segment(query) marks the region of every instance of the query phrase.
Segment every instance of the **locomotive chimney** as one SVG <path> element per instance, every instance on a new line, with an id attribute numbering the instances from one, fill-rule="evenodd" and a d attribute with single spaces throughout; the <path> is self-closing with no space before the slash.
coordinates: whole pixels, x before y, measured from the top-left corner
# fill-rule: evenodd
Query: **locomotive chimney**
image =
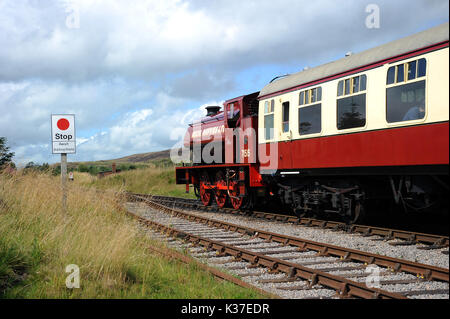
<path id="1" fill-rule="evenodd" d="M 207 116 L 213 116 L 217 114 L 221 108 L 220 106 L 207 106 L 206 108 L 207 112 Z"/>

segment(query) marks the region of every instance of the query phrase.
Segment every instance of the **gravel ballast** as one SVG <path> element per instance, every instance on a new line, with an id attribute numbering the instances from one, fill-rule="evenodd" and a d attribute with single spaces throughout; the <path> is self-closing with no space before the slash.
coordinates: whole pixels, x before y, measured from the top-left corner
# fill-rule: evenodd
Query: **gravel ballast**
<path id="1" fill-rule="evenodd" d="M 263 253 L 281 259 L 285 259 L 293 263 L 304 264 L 307 268 L 323 270 L 331 274 L 342 276 L 354 281 L 365 282 L 370 273 L 366 272 L 363 264 L 354 262 L 343 262 L 336 258 L 327 256 L 317 256 L 317 253 L 312 251 L 304 252 L 295 251 L 292 246 L 284 246 L 278 243 L 270 242 L 229 231 L 200 224 L 176 217 L 151 209 L 143 204 L 133 203 L 128 203 L 126 208 L 144 217 L 177 229 L 228 244 L 238 246 L 250 251 Z M 300 280 L 289 282 L 259 282 L 263 279 L 288 279 L 286 275 L 277 273 L 269 273 L 267 269 L 253 266 L 246 262 L 235 260 L 231 257 L 217 256 L 217 252 L 207 251 L 201 247 L 193 247 L 189 244 L 167 239 L 160 235 L 150 232 L 155 239 L 168 242 L 168 246 L 187 251 L 195 258 L 213 266 L 242 277 L 241 279 L 255 286 L 285 298 L 337 298 L 336 291 L 322 287 L 307 288 L 307 282 Z M 384 249 L 383 245 L 388 245 L 390 254 L 383 254 L 392 257 L 408 259 L 395 254 L 399 252 L 403 254 L 412 248 L 422 253 L 428 254 L 432 253 L 428 259 L 435 257 L 437 251 L 422 251 L 413 246 L 391 246 L 383 241 L 373 241 L 369 238 L 353 234 L 334 232 L 334 231 L 266 221 L 260 221 L 239 216 L 211 213 L 189 211 L 189 213 L 244 226 L 311 240 L 381 254 L 380 250 Z M 424 290 L 446 290 L 447 293 L 424 295 L 413 295 L 409 298 L 440 298 L 449 299 L 447 283 L 424 281 L 404 284 L 382 285 L 381 289 L 401 293 Z M 415 276 L 402 273 L 389 273 L 383 268 L 380 272 L 380 281 L 395 280 L 413 280 Z M 375 251 L 367 250 L 360 248 L 378 246 Z M 445 257 L 448 264 L 448 256 L 439 253 L 439 258 Z M 292 290 L 281 289 L 293 286 Z M 359 242 L 353 244 L 354 240 Z"/>
<path id="2" fill-rule="evenodd" d="M 444 268 L 449 268 L 449 257 L 441 252 L 449 249 L 446 248 L 431 250 L 424 250 L 418 249 L 419 245 L 397 246 L 389 245 L 389 241 L 380 240 L 379 236 L 363 237 L 361 234 L 347 233 L 343 231 L 334 231 L 330 229 L 322 229 L 315 227 L 310 227 L 299 225 L 294 225 L 273 221 L 259 220 L 254 218 L 237 215 L 194 211 L 187 211 L 187 213 L 230 223 L 242 226 L 268 231 L 281 234 L 339 246 L 373 253 L 391 257 L 403 259 Z M 395 242 L 395 239 L 390 242 Z"/>

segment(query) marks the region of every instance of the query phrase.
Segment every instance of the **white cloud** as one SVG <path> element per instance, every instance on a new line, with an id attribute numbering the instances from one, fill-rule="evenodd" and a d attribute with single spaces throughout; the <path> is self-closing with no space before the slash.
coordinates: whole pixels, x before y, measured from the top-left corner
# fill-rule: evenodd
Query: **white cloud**
<path id="1" fill-rule="evenodd" d="M 78 146 L 75 158 L 79 160 L 115 158 L 137 153 L 141 153 L 171 148 L 184 137 L 187 125 L 197 119 L 205 115 L 205 106 L 210 105 L 219 105 L 223 104 L 213 101 L 186 112 L 181 111 L 167 112 L 161 115 L 156 112 L 159 108 L 148 109 L 144 109 L 134 112 L 127 113 L 122 119 L 115 124 L 106 132 L 96 134 L 87 139 L 83 143 Z"/>
<path id="2" fill-rule="evenodd" d="M 112 116 L 116 113 L 139 107 L 139 104 L 144 103 L 148 100 L 152 92 L 149 87 L 117 80 L 87 82 L 76 85 L 67 84 L 60 82 L 24 81 L 16 83 L 0 83 L 0 109 L 2 116 L 0 116 L 0 136 L 7 136 L 18 145 L 41 142 L 50 139 L 50 114 L 76 114 L 77 133 L 94 128 L 98 131 L 103 127 L 107 128 L 112 122 Z"/>
<path id="3" fill-rule="evenodd" d="M 307 65 L 311 66 L 330 61 L 333 57 L 342 56 L 348 51 L 356 52 L 424 29 L 448 20 L 448 1 L 442 0 L 395 1 L 379 0 L 381 29 L 366 29 L 365 24 L 367 3 L 356 0 L 352 1 L 319 0 L 315 1 L 281 0 L 219 0 L 215 1 L 157 0 L 128 1 L 116 0 L 64 0 L 53 2 L 29 0 L 0 0 L 0 136 L 7 136 L 18 160 L 47 161 L 52 158 L 47 147 L 50 137 L 50 113 L 76 113 L 79 159 L 102 159 L 171 147 L 171 137 L 183 135 L 187 122 L 187 117 L 204 115 L 197 106 L 209 101 L 226 99 L 259 90 L 269 79 L 286 72 L 295 72 Z M 79 28 L 68 28 L 66 22 L 72 6 L 79 6 Z"/>
<path id="4" fill-rule="evenodd" d="M 91 80 L 98 77 L 117 75 L 147 79 L 158 79 L 163 74 L 179 72 L 194 68 L 204 68 L 214 63 L 221 70 L 264 63 L 286 62 L 315 57 L 329 51 L 344 52 L 359 42 L 376 41 L 385 38 L 394 38 L 411 31 L 431 18 L 448 19 L 448 1 L 440 1 L 378 1 L 381 11 L 381 29 L 372 31 L 365 27 L 365 3 L 358 1 L 339 2 L 332 0 L 307 2 L 295 0 L 273 1 L 226 1 L 202 2 L 174 0 L 125 2 L 118 0 L 77 1 L 80 15 L 80 29 L 70 29 L 65 25 L 67 14 L 64 3 L 43 5 L 39 2 L 4 1 L 0 16 L 0 22 L 2 50 L 0 54 L 0 79 L 17 81 L 24 78 L 35 77 L 73 81 Z"/>

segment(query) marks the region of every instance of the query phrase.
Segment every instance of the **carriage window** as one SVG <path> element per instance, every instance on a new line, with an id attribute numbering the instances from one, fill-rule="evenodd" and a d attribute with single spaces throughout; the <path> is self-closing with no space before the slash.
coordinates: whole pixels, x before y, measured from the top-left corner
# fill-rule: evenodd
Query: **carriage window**
<path id="1" fill-rule="evenodd" d="M 338 89 L 337 96 L 355 94 L 362 91 L 365 91 L 366 89 L 367 78 L 366 75 L 361 75 L 355 77 L 339 81 L 338 84 Z"/>
<path id="2" fill-rule="evenodd" d="M 361 75 L 360 78 L 360 91 L 365 91 L 366 89 L 366 85 L 367 79 L 366 75 Z"/>
<path id="3" fill-rule="evenodd" d="M 315 90 L 311 90 L 311 101 L 309 102 L 313 103 L 316 102 L 316 90 L 314 89 Z"/>
<path id="4" fill-rule="evenodd" d="M 387 83 L 388 85 L 407 81 L 411 81 L 426 75 L 426 60 L 422 58 L 422 59 L 417 60 L 397 65 L 398 66 L 393 66 L 388 69 L 387 78 Z"/>
<path id="5" fill-rule="evenodd" d="M 395 82 L 395 67 L 391 67 L 388 69 L 387 78 L 387 84 L 391 84 Z"/>
<path id="6" fill-rule="evenodd" d="M 354 79 L 353 77 L 353 93 L 355 93 L 359 92 L 359 83 L 360 85 L 359 77 L 355 77 Z"/>
<path id="7" fill-rule="evenodd" d="M 274 135 L 274 100 L 270 100 L 272 101 L 265 101 L 265 109 L 264 122 L 265 140 L 269 140 L 273 139 Z"/>
<path id="8" fill-rule="evenodd" d="M 269 113 L 273 113 L 274 111 L 274 100 L 270 100 L 272 101 L 265 101 L 265 109 L 264 113 L 266 114 Z"/>
<path id="9" fill-rule="evenodd" d="M 404 65 L 402 64 L 397 67 L 397 82 L 403 82 L 404 80 Z"/>
<path id="10" fill-rule="evenodd" d="M 343 95 L 350 95 L 346 97 L 342 97 L 337 99 L 337 128 L 340 130 L 360 127 L 364 127 L 366 122 L 366 94 L 364 92 L 367 86 L 367 78 L 365 74 L 339 81 L 338 86 L 338 97 L 339 97 L 343 89 Z M 358 93 L 358 95 L 353 95 Z"/>
<path id="11" fill-rule="evenodd" d="M 299 94 L 299 105 L 305 105 L 321 101 L 322 94 L 322 90 L 320 86 L 316 88 L 310 89 L 302 91 Z"/>
<path id="12" fill-rule="evenodd" d="M 322 87 L 315 87 L 317 88 L 310 89 L 300 92 L 300 98 L 305 95 L 304 103 L 299 103 L 300 106 L 298 110 L 299 128 L 299 134 L 302 135 L 312 134 L 321 132 L 321 104 L 316 104 L 321 101 L 322 95 Z M 314 105 L 309 105 L 314 103 Z"/>
<path id="13" fill-rule="evenodd" d="M 366 120 L 366 94 L 361 94 L 339 99 L 337 102 L 337 126 L 339 130 L 346 129 L 361 127 L 365 126 Z"/>
<path id="14" fill-rule="evenodd" d="M 338 94 L 336 95 L 341 96 L 343 95 L 343 81 L 339 81 L 338 86 Z"/>
<path id="15" fill-rule="evenodd" d="M 386 100 L 386 118 L 388 123 L 389 123 L 423 119 L 425 115 L 425 80 L 422 81 L 414 82 L 408 84 L 396 86 L 387 89 Z"/>
<path id="16" fill-rule="evenodd" d="M 264 118 L 265 134 L 265 138 L 266 140 L 270 140 L 273 139 L 274 118 L 274 114 L 270 114 L 272 115 L 266 115 Z"/>
<path id="17" fill-rule="evenodd" d="M 408 80 L 412 80 L 416 78 L 416 61 L 412 61 L 407 64 L 407 78 Z"/>
<path id="18" fill-rule="evenodd" d="M 305 93 L 303 90 L 301 93 L 300 91 L 299 100 L 299 105 L 301 105 L 305 104 L 304 101 L 304 93 Z"/>
<path id="19" fill-rule="evenodd" d="M 350 79 L 348 79 L 344 81 L 344 85 L 345 87 L 344 91 L 345 95 L 351 94 L 350 93 Z"/>
<path id="20" fill-rule="evenodd" d="M 302 135 L 312 134 L 321 132 L 321 104 L 316 104 L 308 106 L 299 108 L 298 114 L 299 118 L 299 134 Z"/>
<path id="21" fill-rule="evenodd" d="M 391 86 L 386 89 L 386 119 L 388 123 L 392 123 L 399 122 L 424 119 L 425 115 L 425 95 L 426 81 L 419 78 L 426 76 L 426 60 L 424 58 L 393 66 L 388 71 L 388 75 L 387 84 Z M 390 81 L 390 76 L 391 70 L 395 70 L 397 74 L 396 81 Z"/>
<path id="22" fill-rule="evenodd" d="M 421 77 L 426 75 L 426 60 L 423 58 L 418 60 L 418 72 L 417 77 Z"/>
<path id="23" fill-rule="evenodd" d="M 283 132 L 288 132 L 289 130 L 289 102 L 284 102 L 282 105 L 282 128 Z"/>

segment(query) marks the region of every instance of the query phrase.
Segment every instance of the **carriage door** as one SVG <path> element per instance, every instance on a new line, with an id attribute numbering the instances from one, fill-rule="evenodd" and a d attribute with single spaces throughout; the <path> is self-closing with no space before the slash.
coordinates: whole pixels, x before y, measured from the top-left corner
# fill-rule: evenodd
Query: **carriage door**
<path id="1" fill-rule="evenodd" d="M 281 123 L 279 137 L 280 135 L 279 152 L 279 167 L 284 169 L 288 169 L 292 167 L 291 159 L 292 157 L 292 151 L 291 147 L 292 137 L 292 122 L 290 121 L 291 117 L 291 104 L 289 100 L 285 101 L 280 99 L 281 109 Z"/>

